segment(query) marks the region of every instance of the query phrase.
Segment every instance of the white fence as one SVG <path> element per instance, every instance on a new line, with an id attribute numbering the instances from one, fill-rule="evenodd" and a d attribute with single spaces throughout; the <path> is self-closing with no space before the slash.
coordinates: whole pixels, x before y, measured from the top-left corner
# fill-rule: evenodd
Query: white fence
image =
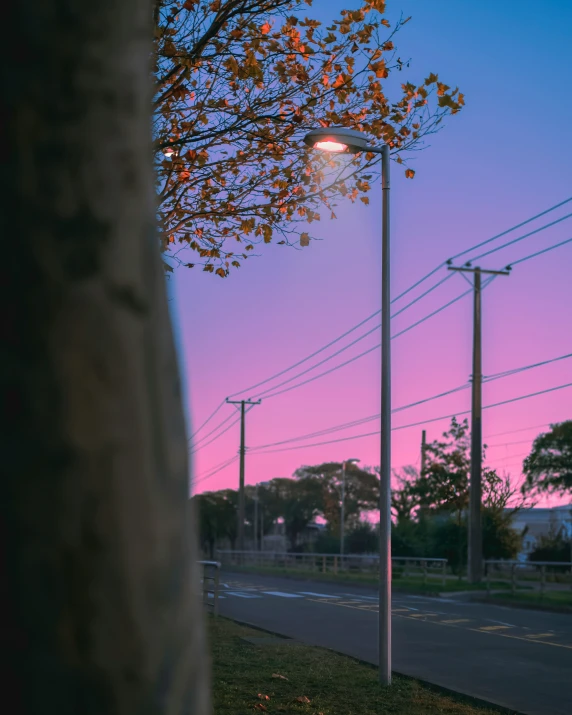
<path id="1" fill-rule="evenodd" d="M 377 574 L 379 569 L 379 555 L 351 555 L 312 553 L 301 553 L 217 550 L 217 555 L 222 565 L 229 567 L 249 567 L 289 569 L 305 572 L 343 574 Z M 424 584 L 439 579 L 445 585 L 447 577 L 447 559 L 439 558 L 392 557 L 393 574 L 405 578 L 420 578 Z"/>

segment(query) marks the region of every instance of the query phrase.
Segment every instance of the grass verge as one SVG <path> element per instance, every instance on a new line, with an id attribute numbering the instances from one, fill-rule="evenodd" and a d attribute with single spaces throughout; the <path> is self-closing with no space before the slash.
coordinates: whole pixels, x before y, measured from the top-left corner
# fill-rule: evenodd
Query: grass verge
<path id="1" fill-rule="evenodd" d="M 250 573 L 257 573 L 263 575 L 270 575 L 292 577 L 304 580 L 311 580 L 335 583 L 348 583 L 377 586 L 380 578 L 376 575 L 351 572 L 343 572 L 336 574 L 332 572 L 323 573 L 318 571 L 307 571 L 277 567 L 267 567 L 233 566 L 228 568 L 231 572 Z M 400 590 L 415 593 L 427 593 L 431 594 L 475 590 L 484 591 L 487 587 L 485 582 L 478 584 L 470 584 L 464 579 L 449 579 L 443 584 L 441 578 L 429 577 L 425 584 L 421 577 L 404 577 L 394 572 L 393 577 L 393 584 L 396 591 Z M 510 589 L 510 585 L 505 581 L 493 581 L 491 587 L 496 590 Z"/>
<path id="2" fill-rule="evenodd" d="M 518 592 L 514 594 L 508 593 L 496 594 L 494 598 L 504 601 L 525 605 L 530 605 L 538 607 L 552 607 L 568 609 L 572 612 L 572 591 L 545 591 L 543 598 L 538 591 L 531 591 L 526 593 Z"/>
<path id="3" fill-rule="evenodd" d="M 213 668 L 213 693 L 214 715 L 251 715 L 256 712 L 319 715 L 489 715 L 500 710 L 475 704 L 467 698 L 438 692 L 412 679 L 396 676 L 390 688 L 379 686 L 376 668 L 327 650 L 295 643 L 256 645 L 245 642 L 242 638 L 271 636 L 220 617 L 214 618 L 209 615 L 209 635 Z"/>

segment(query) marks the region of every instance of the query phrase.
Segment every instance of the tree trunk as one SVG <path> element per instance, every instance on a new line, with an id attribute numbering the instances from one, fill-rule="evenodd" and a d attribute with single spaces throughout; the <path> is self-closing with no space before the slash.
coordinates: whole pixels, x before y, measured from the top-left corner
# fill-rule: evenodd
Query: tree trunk
<path id="1" fill-rule="evenodd" d="M 2 417 L 1 441 L 3 492 L 0 504 L 0 618 L 3 700 L 13 715 L 185 714 L 204 715 L 210 710 L 202 611 L 193 592 L 198 590 L 194 534 L 189 527 L 187 447 L 178 372 L 156 234 L 150 127 L 151 3 L 147 0 L 33 0 L 7 5 L 2 18 L 6 31 L 0 50 L 4 81 L 0 99 L 0 235 L 3 240 L 1 291 Z"/>

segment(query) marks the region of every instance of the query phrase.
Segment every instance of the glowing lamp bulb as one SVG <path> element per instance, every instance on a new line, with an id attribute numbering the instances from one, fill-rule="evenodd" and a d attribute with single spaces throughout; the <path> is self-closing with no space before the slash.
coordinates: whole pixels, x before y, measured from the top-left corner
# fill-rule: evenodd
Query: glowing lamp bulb
<path id="1" fill-rule="evenodd" d="M 324 151 L 335 152 L 341 152 L 347 150 L 347 145 L 339 142 L 328 140 L 318 142 L 313 146 L 316 148 Z"/>

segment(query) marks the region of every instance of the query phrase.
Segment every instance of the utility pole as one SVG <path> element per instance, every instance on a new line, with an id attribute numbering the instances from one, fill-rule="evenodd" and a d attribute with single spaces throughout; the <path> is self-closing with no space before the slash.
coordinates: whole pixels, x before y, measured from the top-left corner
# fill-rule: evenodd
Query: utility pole
<path id="1" fill-rule="evenodd" d="M 482 544 L 482 520 L 481 516 L 482 496 L 482 354 L 481 331 L 481 307 L 482 275 L 510 275 L 510 271 L 500 271 L 484 270 L 479 267 L 472 268 L 468 266 L 458 267 L 449 266 L 448 270 L 474 273 L 473 343 L 472 395 L 471 412 L 471 455 L 469 505 L 468 540 L 468 579 L 470 583 L 481 583 L 483 573 Z"/>
<path id="2" fill-rule="evenodd" d="M 423 476 L 425 472 L 426 454 L 426 430 L 422 431 L 421 454 L 420 476 Z"/>
<path id="3" fill-rule="evenodd" d="M 245 406 L 253 406 L 261 404 L 261 400 L 254 402 L 250 400 L 230 401 L 227 397 L 226 403 L 240 406 L 241 418 L 241 432 L 240 455 L 239 480 L 238 528 L 238 550 L 243 553 L 245 549 L 244 538 L 245 508 L 244 492 L 245 476 Z"/>

